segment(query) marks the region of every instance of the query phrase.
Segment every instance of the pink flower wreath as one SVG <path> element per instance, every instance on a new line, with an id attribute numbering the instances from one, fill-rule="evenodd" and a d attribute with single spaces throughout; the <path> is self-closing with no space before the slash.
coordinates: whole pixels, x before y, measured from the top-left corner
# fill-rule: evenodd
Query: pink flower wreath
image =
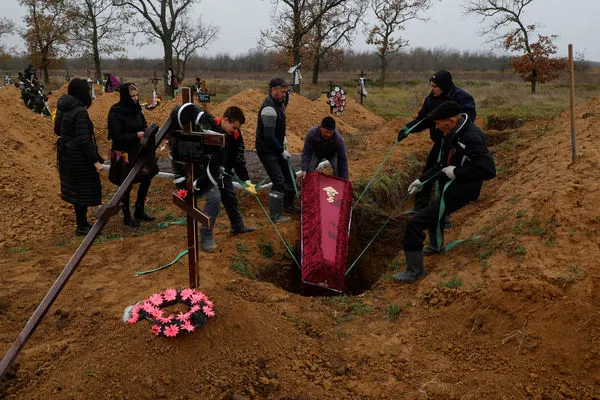
<path id="1" fill-rule="evenodd" d="M 168 289 L 161 293 L 155 293 L 147 299 L 133 306 L 130 312 L 130 317 L 125 321 L 129 324 L 133 324 L 143 319 L 153 320 L 152 333 L 158 336 L 173 337 L 184 331 L 191 332 L 201 327 L 209 318 L 214 316 L 213 303 L 201 292 L 188 288 L 180 291 L 173 289 Z M 185 313 L 181 312 L 176 316 L 172 314 L 167 317 L 164 316 L 161 308 L 178 303 L 179 302 L 184 303 L 190 307 L 189 311 Z"/>

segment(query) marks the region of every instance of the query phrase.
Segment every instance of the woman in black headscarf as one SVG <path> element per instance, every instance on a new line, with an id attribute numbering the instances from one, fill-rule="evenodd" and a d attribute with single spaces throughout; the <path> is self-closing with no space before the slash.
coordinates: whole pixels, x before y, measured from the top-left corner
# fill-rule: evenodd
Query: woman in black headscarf
<path id="1" fill-rule="evenodd" d="M 87 219 L 87 207 L 101 204 L 101 185 L 99 173 L 102 169 L 103 158 L 98 154 L 93 125 L 86 110 L 92 102 L 88 84 L 84 79 L 75 78 L 70 81 L 68 88 L 68 94 L 62 95 L 57 102 L 57 111 L 54 123 L 54 133 L 59 136 L 57 143 L 57 161 L 60 178 L 61 196 L 63 200 L 74 205 L 77 225 L 76 236 L 86 236 L 91 227 Z"/>
<path id="2" fill-rule="evenodd" d="M 112 106 L 108 115 L 108 136 L 112 143 L 111 152 L 119 152 L 120 157 L 124 157 L 129 160 L 129 170 L 135 163 L 137 155 L 140 149 L 140 142 L 147 127 L 146 121 L 139 103 L 139 95 L 137 87 L 132 83 L 125 83 L 120 86 L 120 101 Z M 122 209 L 125 225 L 133 227 L 139 227 L 138 220 L 151 221 L 156 218 L 144 212 L 144 206 L 153 175 L 151 174 L 141 179 L 137 194 L 133 219 L 130 210 L 130 198 L 131 186 L 122 199 Z M 112 182 L 118 184 L 122 182 Z"/>

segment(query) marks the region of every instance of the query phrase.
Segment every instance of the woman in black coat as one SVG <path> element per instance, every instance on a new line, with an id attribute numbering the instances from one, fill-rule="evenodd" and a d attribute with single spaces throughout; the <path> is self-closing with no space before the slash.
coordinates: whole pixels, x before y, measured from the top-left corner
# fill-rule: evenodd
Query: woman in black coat
<path id="1" fill-rule="evenodd" d="M 61 196 L 63 200 L 74 205 L 77 225 L 76 236 L 86 236 L 91 227 L 87 220 L 87 207 L 101 204 L 101 185 L 99 173 L 102 169 L 103 160 L 98 153 L 93 126 L 88 114 L 87 109 L 92 102 L 88 84 L 84 79 L 75 78 L 70 81 L 68 88 L 68 94 L 62 95 L 57 102 L 57 111 L 54 123 L 54 132 L 59 138 L 57 142 L 57 161 L 60 178 Z"/>
<path id="2" fill-rule="evenodd" d="M 137 87 L 132 83 L 125 83 L 120 86 L 120 101 L 112 106 L 108 115 L 108 138 L 112 140 L 111 153 L 119 152 L 121 156 L 129 160 L 129 170 L 134 166 L 140 146 L 140 142 L 147 127 L 147 123 L 141 109 Z M 151 183 L 152 175 L 142 178 L 138 190 L 133 219 L 130 210 L 130 198 L 131 186 L 122 199 L 123 204 L 122 209 L 125 225 L 138 228 L 140 223 L 136 220 L 151 221 L 156 218 L 144 212 L 144 205 Z M 122 176 L 120 182 L 112 182 L 120 185 L 126 176 Z"/>

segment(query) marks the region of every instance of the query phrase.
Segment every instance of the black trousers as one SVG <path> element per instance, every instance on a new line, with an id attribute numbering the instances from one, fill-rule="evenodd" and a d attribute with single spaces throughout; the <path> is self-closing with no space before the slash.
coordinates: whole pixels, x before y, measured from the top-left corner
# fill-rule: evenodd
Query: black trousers
<path id="1" fill-rule="evenodd" d="M 258 155 L 273 185 L 271 189 L 272 191 L 276 191 L 280 193 L 284 193 L 289 192 L 294 193 L 293 180 L 289 167 L 288 162 L 279 154 L 264 152 L 259 152 Z"/>
<path id="2" fill-rule="evenodd" d="M 450 186 L 444 195 L 445 210 L 440 219 L 439 213 L 441 200 L 439 199 L 431 202 L 424 208 L 411 217 L 407 224 L 403 245 L 404 251 L 420 251 L 423 247 L 426 236 L 425 231 L 429 231 L 430 238 L 435 237 L 439 220 L 444 221 L 447 216 L 463 207 L 470 202 L 469 198 L 455 190 L 451 190 Z M 443 234 L 444 224 L 442 222 L 441 226 L 442 232 L 442 242 L 436 244 L 443 247 Z"/>

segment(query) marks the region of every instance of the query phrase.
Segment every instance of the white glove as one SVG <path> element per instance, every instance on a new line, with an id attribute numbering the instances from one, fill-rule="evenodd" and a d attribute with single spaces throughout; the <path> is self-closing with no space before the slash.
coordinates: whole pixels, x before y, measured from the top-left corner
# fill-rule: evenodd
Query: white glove
<path id="1" fill-rule="evenodd" d="M 456 175 L 454 174 L 455 166 L 448 166 L 444 168 L 443 167 L 442 171 L 447 177 L 453 180 L 456 179 Z"/>
<path id="2" fill-rule="evenodd" d="M 412 194 L 417 193 L 422 191 L 422 187 L 418 186 L 421 185 L 421 181 L 418 179 L 414 180 L 409 186 L 408 191 L 409 194 Z"/>
<path id="3" fill-rule="evenodd" d="M 282 150 L 284 151 L 281 153 L 283 159 L 287 161 L 288 160 L 291 158 L 291 154 L 286 150 Z"/>

